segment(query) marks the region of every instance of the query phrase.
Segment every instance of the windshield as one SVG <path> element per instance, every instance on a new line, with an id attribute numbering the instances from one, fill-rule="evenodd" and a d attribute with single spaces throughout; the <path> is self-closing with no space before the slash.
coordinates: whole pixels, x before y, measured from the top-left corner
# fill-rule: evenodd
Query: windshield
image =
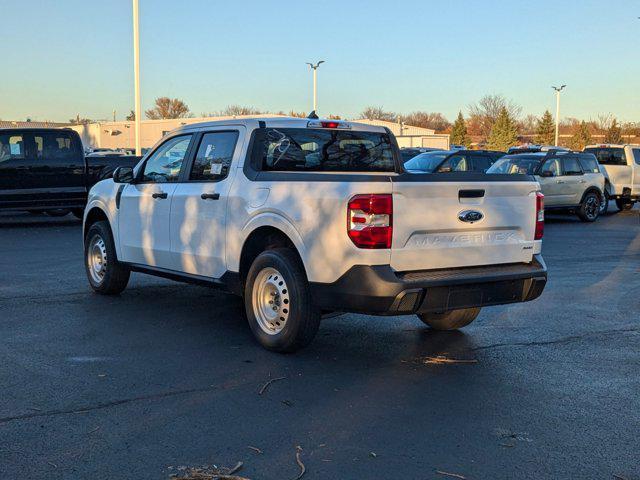
<path id="1" fill-rule="evenodd" d="M 512 156 L 508 155 L 501 158 L 488 169 L 485 173 L 500 174 L 524 174 L 533 175 L 540 163 L 541 158 L 537 157 L 517 156 Z"/>
<path id="2" fill-rule="evenodd" d="M 434 171 L 439 165 L 451 152 L 446 151 L 436 151 L 432 152 L 428 152 L 415 156 L 404 164 L 404 168 L 407 170 L 412 170 L 430 173 Z"/>

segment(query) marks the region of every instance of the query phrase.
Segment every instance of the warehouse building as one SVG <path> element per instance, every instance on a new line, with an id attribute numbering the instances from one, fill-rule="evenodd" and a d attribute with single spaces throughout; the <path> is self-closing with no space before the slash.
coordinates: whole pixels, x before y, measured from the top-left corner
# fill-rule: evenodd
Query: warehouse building
<path id="1" fill-rule="evenodd" d="M 82 125 L 75 125 L 70 127 L 79 133 L 84 146 L 90 148 L 111 148 L 116 149 L 125 148 L 129 149 L 135 147 L 135 121 L 116 121 L 114 122 L 99 122 Z M 387 127 L 396 137 L 400 147 L 433 147 L 449 149 L 449 134 L 436 134 L 434 130 L 397 123 L 378 120 L 359 119 L 354 122 Z M 215 117 L 185 118 L 141 121 L 141 148 L 149 148 L 169 132 L 183 125 L 195 123 L 229 119 L 242 117 L 219 116 Z"/>

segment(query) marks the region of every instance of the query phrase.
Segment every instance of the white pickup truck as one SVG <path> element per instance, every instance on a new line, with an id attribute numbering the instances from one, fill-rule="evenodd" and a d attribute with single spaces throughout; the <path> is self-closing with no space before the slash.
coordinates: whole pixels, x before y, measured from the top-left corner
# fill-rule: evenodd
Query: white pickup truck
<path id="1" fill-rule="evenodd" d="M 631 209 L 636 201 L 640 201 L 640 145 L 628 145 L 603 144 L 599 145 L 587 145 L 583 151 L 594 154 L 606 175 L 605 192 L 606 200 L 614 199 L 619 210 Z"/>
<path id="2" fill-rule="evenodd" d="M 259 342 L 270 350 L 289 352 L 305 346 L 315 337 L 323 313 L 354 312 L 381 315 L 415 314 L 433 329 L 457 329 L 476 319 L 481 307 L 533 300 L 542 293 L 548 275 L 540 253 L 544 222 L 543 199 L 539 185 L 532 176 L 471 173 L 410 174 L 404 171 L 395 138 L 386 128 L 341 121 L 283 118 L 247 118 L 189 125 L 167 134 L 134 168 L 120 167 L 112 178 L 98 183 L 91 189 L 84 219 L 85 268 L 91 287 L 100 294 L 118 294 L 126 287 L 131 271 L 220 287 L 243 296 L 249 325 Z"/>

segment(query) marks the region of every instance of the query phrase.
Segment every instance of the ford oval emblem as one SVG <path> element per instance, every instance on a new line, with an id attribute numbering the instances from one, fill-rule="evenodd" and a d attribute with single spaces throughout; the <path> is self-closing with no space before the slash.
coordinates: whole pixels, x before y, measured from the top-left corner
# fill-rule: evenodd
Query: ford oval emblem
<path id="1" fill-rule="evenodd" d="M 484 215 L 480 211 L 474 210 L 463 210 L 458 215 L 458 219 L 463 222 L 470 223 L 474 223 L 479 221 L 483 219 Z"/>

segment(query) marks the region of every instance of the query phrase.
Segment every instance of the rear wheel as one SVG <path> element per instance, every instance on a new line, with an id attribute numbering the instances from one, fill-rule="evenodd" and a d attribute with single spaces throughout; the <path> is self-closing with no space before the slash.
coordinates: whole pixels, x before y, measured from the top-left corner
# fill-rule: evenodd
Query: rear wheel
<path id="1" fill-rule="evenodd" d="M 580 219 L 584 222 L 592 222 L 596 220 L 600 214 L 601 195 L 598 193 L 592 191 L 585 194 L 581 203 L 576 213 Z"/>
<path id="2" fill-rule="evenodd" d="M 481 307 L 475 307 L 473 308 L 461 309 L 440 313 L 426 313 L 417 315 L 420 320 L 431 328 L 437 330 L 455 330 L 467 326 L 475 320 L 481 311 Z"/>
<path id="3" fill-rule="evenodd" d="M 130 270 L 124 265 L 117 261 L 114 243 L 110 228 L 108 222 L 104 221 L 100 221 L 91 225 L 85 238 L 85 267 L 87 275 L 91 288 L 98 293 L 109 295 L 121 293 L 126 287 L 128 283 L 130 275 Z"/>
<path id="4" fill-rule="evenodd" d="M 616 199 L 616 204 L 617 208 L 621 211 L 625 210 L 629 210 L 633 208 L 634 204 L 635 203 L 629 200 L 620 199 Z"/>
<path id="5" fill-rule="evenodd" d="M 253 333 L 261 345 L 270 350 L 281 352 L 293 352 L 309 344 L 315 336 L 320 324 L 321 312 L 312 302 L 308 281 L 302 265 L 294 252 L 286 247 L 264 251 L 256 258 L 250 268 L 245 285 L 244 298 L 248 321 Z"/>

